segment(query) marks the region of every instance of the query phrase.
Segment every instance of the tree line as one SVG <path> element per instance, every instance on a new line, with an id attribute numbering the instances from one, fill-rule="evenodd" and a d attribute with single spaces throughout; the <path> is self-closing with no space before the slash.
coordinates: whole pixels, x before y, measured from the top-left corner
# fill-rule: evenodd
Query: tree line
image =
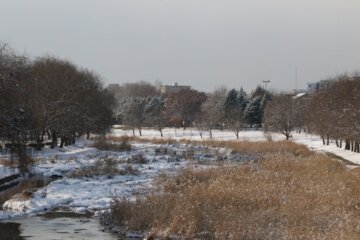
<path id="1" fill-rule="evenodd" d="M 119 121 L 133 130 L 134 136 L 136 128 L 141 136 L 143 127 L 157 127 L 162 137 L 162 128 L 167 127 L 196 127 L 201 135 L 207 130 L 211 139 L 214 127 L 219 129 L 226 128 L 232 130 L 238 139 L 241 130 L 246 127 L 264 127 L 265 131 L 279 132 L 289 139 L 294 131 L 312 133 L 321 136 L 324 144 L 328 145 L 332 139 L 337 146 L 356 152 L 360 152 L 360 77 L 356 74 L 350 75 L 346 74 L 327 81 L 326 87 L 314 93 L 277 93 L 265 91 L 262 87 L 258 87 L 248 95 L 243 89 L 233 89 L 229 91 L 225 88 L 219 88 L 212 92 L 206 93 L 191 89 L 165 95 L 160 93 L 156 86 L 144 82 L 123 84 L 122 91 L 127 94 L 119 99 L 118 112 Z"/>
<path id="2" fill-rule="evenodd" d="M 118 105 L 118 117 L 119 123 L 123 124 L 132 129 L 134 136 L 136 129 L 141 136 L 143 127 L 152 127 L 158 129 L 161 135 L 164 127 L 175 127 L 179 128 L 196 127 L 199 131 L 201 137 L 204 131 L 208 131 L 211 139 L 213 129 L 226 127 L 232 130 L 238 139 L 239 133 L 245 126 L 256 127 L 262 127 L 263 119 L 263 114 L 266 104 L 271 98 L 271 94 L 259 86 L 251 94 L 247 94 L 243 89 L 233 89 L 229 91 L 223 87 L 217 89 L 210 93 L 206 93 L 191 89 L 184 89 L 168 94 L 162 94 L 154 85 L 142 82 L 136 83 L 128 83 L 121 86 L 121 92 L 126 93 L 125 97 L 119 94 Z"/>
<path id="3" fill-rule="evenodd" d="M 266 130 L 274 131 L 283 133 L 287 139 L 291 136 L 291 132 L 304 130 L 311 133 L 321 136 L 324 145 L 329 145 L 332 139 L 338 147 L 356 152 L 360 152 L 360 77 L 356 72 L 355 74 L 345 74 L 328 80 L 326 87 L 314 93 L 305 94 L 301 96 L 294 96 L 294 94 L 282 94 L 274 95 L 272 101 L 266 106 L 264 122 Z"/>
<path id="4" fill-rule="evenodd" d="M 0 44 L 0 142 L 23 154 L 26 145 L 30 145 L 40 149 L 47 143 L 53 148 L 74 143 L 77 136 L 93 133 L 102 134 L 107 132 L 113 121 L 112 108 L 115 102 L 113 96 L 103 88 L 100 76 L 93 72 L 79 67 L 69 61 L 49 56 L 44 56 L 31 60 L 25 56 L 17 54 L 6 44 Z"/>

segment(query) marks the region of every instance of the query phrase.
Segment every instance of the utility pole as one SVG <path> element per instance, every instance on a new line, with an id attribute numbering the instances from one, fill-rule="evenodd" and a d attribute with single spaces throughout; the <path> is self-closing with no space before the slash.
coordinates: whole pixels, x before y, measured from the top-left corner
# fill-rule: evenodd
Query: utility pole
<path id="1" fill-rule="evenodd" d="M 296 67 L 295 72 L 295 89 L 297 92 L 298 84 L 298 67 Z"/>
<path id="2" fill-rule="evenodd" d="M 270 80 L 264 80 L 263 82 L 265 85 L 265 89 L 267 92 L 267 84 L 270 83 Z"/>

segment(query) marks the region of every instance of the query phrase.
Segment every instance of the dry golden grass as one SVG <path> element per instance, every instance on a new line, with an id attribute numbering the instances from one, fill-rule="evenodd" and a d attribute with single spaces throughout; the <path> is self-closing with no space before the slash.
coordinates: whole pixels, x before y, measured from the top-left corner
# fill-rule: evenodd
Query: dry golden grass
<path id="1" fill-rule="evenodd" d="M 177 140 L 169 138 L 141 138 L 134 136 L 129 137 L 125 135 L 126 136 L 115 137 L 113 136 L 105 138 L 112 142 L 123 142 L 125 138 L 125 140 L 133 142 L 147 143 L 160 144 L 175 144 L 177 143 L 193 145 L 202 145 L 210 147 L 219 148 L 225 148 L 230 149 L 234 151 L 252 153 L 268 154 L 277 153 L 289 153 L 296 156 L 309 156 L 313 153 L 304 145 L 297 144 L 290 141 L 265 141 L 261 142 L 243 141 L 226 141 L 212 140 L 198 141 L 194 140 L 184 139 Z"/>
<path id="2" fill-rule="evenodd" d="M 130 151 L 131 149 L 131 144 L 128 142 L 132 139 L 130 137 L 124 136 L 119 138 L 114 141 L 111 138 L 107 137 L 99 137 L 94 139 L 93 138 L 94 142 L 92 145 L 92 147 L 94 147 L 100 150 L 107 151 L 115 151 L 119 152 L 124 151 Z"/>
<path id="3" fill-rule="evenodd" d="M 114 159 L 110 157 L 106 157 L 97 160 L 94 165 L 88 166 L 89 167 L 84 167 L 72 172 L 68 175 L 68 177 L 75 178 L 90 177 L 101 176 L 107 175 L 105 176 L 124 175 L 138 175 L 140 171 L 134 168 L 130 165 L 124 165 L 120 170 L 117 166 L 117 161 Z"/>
<path id="4" fill-rule="evenodd" d="M 235 151 L 241 152 L 245 152 L 265 154 L 290 153 L 296 156 L 310 156 L 312 153 L 306 146 L 297 144 L 290 141 L 277 141 L 279 142 L 271 141 L 258 142 L 242 141 L 223 141 L 209 140 L 204 142 L 201 144 L 211 147 L 219 148 L 218 147 L 231 149 Z"/>
<path id="5" fill-rule="evenodd" d="M 122 142 L 125 140 L 133 142 L 145 143 L 162 144 L 173 144 L 178 143 L 178 141 L 174 139 L 168 138 L 142 138 L 135 136 L 130 136 L 125 135 L 121 136 L 110 136 L 106 138 L 108 140 L 114 142 Z"/>
<path id="6" fill-rule="evenodd" d="M 0 165 L 2 165 L 6 167 L 15 167 L 16 165 L 16 163 L 15 162 L 8 159 L 0 159 Z"/>
<path id="7" fill-rule="evenodd" d="M 162 176 L 158 179 L 159 187 L 155 194 L 139 199 L 135 203 L 120 199 L 115 200 L 112 207 L 112 217 L 115 222 L 131 230 L 149 230 L 159 236 L 179 235 L 189 239 L 202 235 L 202 239 L 307 239 L 360 239 L 360 169 L 349 170 L 343 163 L 335 161 L 329 157 L 312 153 L 302 146 L 287 142 L 239 143 L 226 142 L 220 147 L 233 147 L 238 151 L 254 151 L 264 153 L 264 160 L 250 163 L 236 167 L 224 167 L 201 170 L 185 169 L 176 176 Z M 206 142 L 211 147 L 219 142 Z"/>

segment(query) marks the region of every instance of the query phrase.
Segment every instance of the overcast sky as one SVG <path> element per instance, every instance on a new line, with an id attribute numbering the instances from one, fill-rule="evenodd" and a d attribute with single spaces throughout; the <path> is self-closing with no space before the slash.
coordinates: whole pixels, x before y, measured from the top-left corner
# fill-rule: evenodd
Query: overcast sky
<path id="1" fill-rule="evenodd" d="M 157 79 L 165 84 L 177 83 L 192 85 L 195 89 L 210 91 L 219 86 L 225 85 L 229 88 L 238 88 L 242 86 L 249 92 L 264 80 L 271 80 L 270 87 L 283 90 L 292 89 L 296 87 L 295 72 L 298 67 L 298 88 L 305 88 L 307 82 L 313 82 L 348 71 L 360 70 L 360 0 L 157 0 L 0 0 L 0 40 L 9 42 L 16 51 L 26 54 L 32 58 L 46 54 L 58 56 L 72 61 L 78 65 L 92 69 L 100 74 L 106 83 L 122 83 L 142 80 L 153 82 Z"/>

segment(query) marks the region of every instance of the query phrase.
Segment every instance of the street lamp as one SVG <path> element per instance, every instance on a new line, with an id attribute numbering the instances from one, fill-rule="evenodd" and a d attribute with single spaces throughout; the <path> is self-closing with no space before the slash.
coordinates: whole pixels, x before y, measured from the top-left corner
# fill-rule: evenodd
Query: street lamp
<path id="1" fill-rule="evenodd" d="M 270 80 L 263 80 L 265 81 L 261 81 L 265 84 L 265 89 L 267 92 L 267 84 L 270 83 Z"/>

